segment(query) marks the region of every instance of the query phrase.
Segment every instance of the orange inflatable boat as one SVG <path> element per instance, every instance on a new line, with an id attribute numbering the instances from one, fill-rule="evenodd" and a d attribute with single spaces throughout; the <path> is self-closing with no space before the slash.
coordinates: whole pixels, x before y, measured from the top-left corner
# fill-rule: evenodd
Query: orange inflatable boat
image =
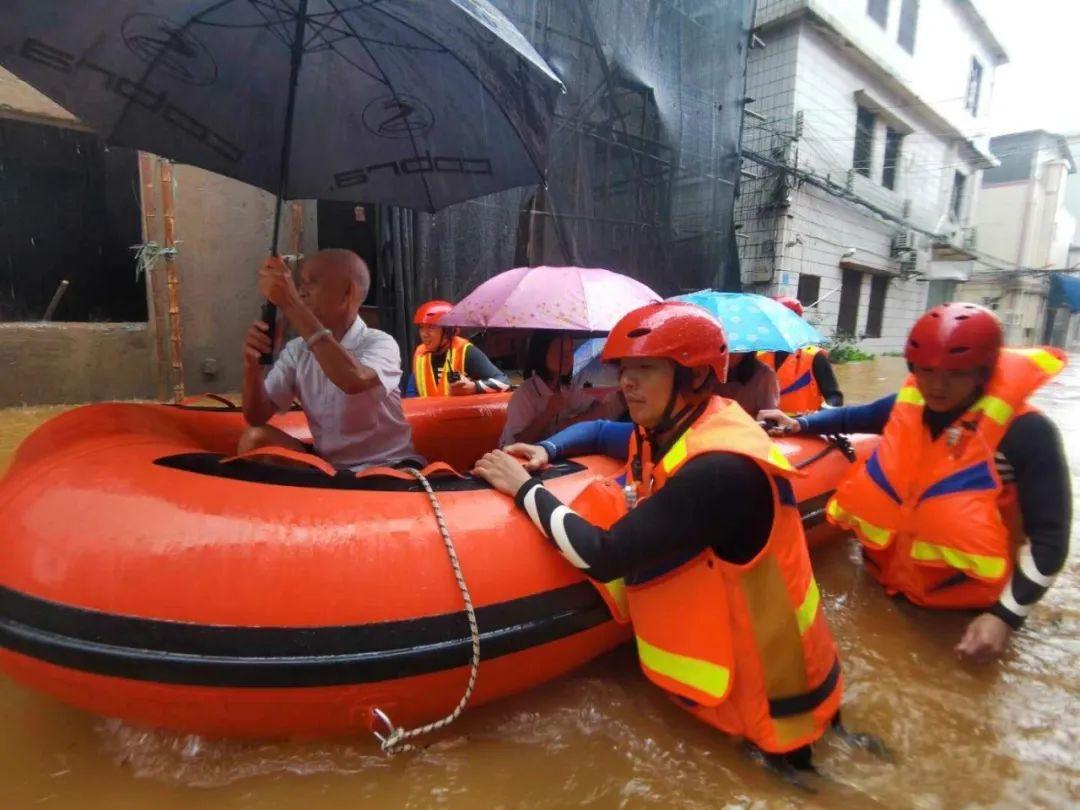
<path id="1" fill-rule="evenodd" d="M 244 422 L 236 407 L 102 404 L 77 408 L 44 424 L 24 441 L 0 485 L 0 668 L 10 677 L 77 707 L 137 724 L 221 736 L 252 737 L 319 736 L 385 729 L 380 713 L 404 727 L 428 722 L 449 712 L 463 694 L 473 651 L 463 601 L 428 495 L 408 472 L 337 473 L 314 457 L 297 455 L 301 467 L 270 466 L 232 454 Z M 496 442 L 505 418 L 507 396 L 407 400 L 417 450 L 439 462 L 426 470 L 477 611 L 481 660 L 472 706 L 520 691 L 576 668 L 628 638 L 627 627 L 614 622 L 599 591 L 558 555 L 511 502 L 476 479 L 460 474 Z M 823 532 L 823 503 L 850 462 L 835 446 L 817 438 L 781 441 L 788 456 L 811 473 L 795 487 L 810 533 Z M 618 474 L 620 463 L 600 456 L 557 464 L 542 473 L 548 487 L 569 502 L 596 477 Z M 274 423 L 303 438 L 307 435 L 302 413 L 278 416 Z M 594 503 L 592 520 L 611 521 L 615 511 Z M 860 456 L 868 450 L 867 437 L 854 441 Z"/>

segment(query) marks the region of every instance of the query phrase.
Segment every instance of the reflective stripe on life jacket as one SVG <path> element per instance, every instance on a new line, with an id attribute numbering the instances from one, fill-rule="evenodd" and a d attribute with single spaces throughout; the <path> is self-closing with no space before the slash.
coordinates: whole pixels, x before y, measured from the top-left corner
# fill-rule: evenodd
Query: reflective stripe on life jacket
<path id="1" fill-rule="evenodd" d="M 764 750 L 781 754 L 820 738 L 839 707 L 842 685 L 836 648 L 821 609 L 820 593 L 812 573 L 798 510 L 788 478 L 800 475 L 752 418 L 730 400 L 714 397 L 702 414 L 653 466 L 648 445 L 639 454 L 637 437 L 632 437 L 627 481 L 637 489 L 639 502 L 657 491 L 688 462 L 699 455 L 712 452 L 736 453 L 750 458 L 766 473 L 772 494 L 775 521 L 763 550 L 748 564 L 726 563 L 710 548 L 683 559 L 670 561 L 627 578 L 626 590 L 641 666 L 649 679 L 677 697 L 696 716 L 730 734 L 748 738 Z M 641 480 L 634 480 L 634 470 L 641 470 Z"/>
<path id="2" fill-rule="evenodd" d="M 436 396 L 450 396 L 448 370 L 464 375 L 466 353 L 472 344 L 463 338 L 456 336 L 451 340 L 450 346 L 445 355 L 439 380 L 436 381 L 431 360 L 431 353 L 421 344 L 415 351 L 413 361 L 413 374 L 419 397 Z"/>
<path id="3" fill-rule="evenodd" d="M 788 414 L 797 415 L 820 410 L 824 399 L 813 372 L 813 364 L 815 356 L 820 353 L 828 354 L 825 350 L 815 346 L 809 346 L 791 353 L 777 368 L 774 352 L 761 352 L 758 357 L 776 372 L 780 393 L 779 408 Z"/>
<path id="4" fill-rule="evenodd" d="M 870 572 L 892 593 L 900 593 L 916 604 L 940 608 L 987 608 L 996 602 L 1013 566 L 1014 548 L 1022 539 L 1014 485 L 1002 484 L 995 461 L 996 450 L 1015 417 L 1032 410 L 1025 401 L 1038 388 L 1064 368 L 1066 358 L 1058 349 L 1004 349 L 984 394 L 960 418 L 933 440 L 924 421 L 925 400 L 911 376 L 901 388 L 877 449 L 838 489 L 825 512 L 832 523 L 853 530 L 863 544 Z"/>

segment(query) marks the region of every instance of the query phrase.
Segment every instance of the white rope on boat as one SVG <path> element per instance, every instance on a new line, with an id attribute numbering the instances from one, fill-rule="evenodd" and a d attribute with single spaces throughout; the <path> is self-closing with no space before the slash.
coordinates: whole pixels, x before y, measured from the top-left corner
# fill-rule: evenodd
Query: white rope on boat
<path id="1" fill-rule="evenodd" d="M 410 730 L 395 726 L 387 714 L 378 708 L 373 709 L 374 716 L 384 724 L 388 731 L 385 735 L 373 732 L 380 742 L 381 751 L 391 753 L 415 750 L 415 746 L 408 744 L 406 740 L 447 727 L 461 715 L 470 700 L 474 690 L 478 674 L 480 659 L 480 635 L 474 607 L 449 530 L 438 499 L 429 482 L 421 471 L 411 468 L 404 468 L 417 479 L 427 494 L 462 597 L 471 635 L 471 662 L 469 678 L 463 694 L 456 707 L 446 716 L 438 720 Z"/>

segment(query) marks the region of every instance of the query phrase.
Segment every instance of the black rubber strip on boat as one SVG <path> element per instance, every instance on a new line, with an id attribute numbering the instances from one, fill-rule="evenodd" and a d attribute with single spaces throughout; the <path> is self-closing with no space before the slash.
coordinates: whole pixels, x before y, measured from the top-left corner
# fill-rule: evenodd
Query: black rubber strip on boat
<path id="1" fill-rule="evenodd" d="M 344 471 L 333 477 L 315 470 L 293 467 L 277 466 L 241 459 L 220 463 L 225 456 L 207 452 L 194 452 L 164 456 L 153 460 L 155 465 L 188 472 L 228 479 L 263 484 L 324 489 L 393 492 L 423 491 L 417 480 L 375 475 L 357 478 L 354 473 Z M 429 482 L 435 492 L 454 492 L 490 489 L 490 485 L 478 478 L 471 476 L 460 477 L 444 474 L 430 477 Z M 545 481 L 585 470 L 584 465 L 573 461 L 561 461 L 542 470 L 536 476 Z"/>
<path id="2" fill-rule="evenodd" d="M 378 682 L 468 666 L 472 642 L 463 612 L 363 625 L 288 628 L 217 626 L 120 616 L 61 604 L 0 587 L 0 645 L 20 654 L 78 671 L 161 683 L 229 687 L 314 687 Z M 610 614 L 592 584 L 581 583 L 477 609 L 482 659 L 488 660 L 562 639 L 609 622 Z"/>

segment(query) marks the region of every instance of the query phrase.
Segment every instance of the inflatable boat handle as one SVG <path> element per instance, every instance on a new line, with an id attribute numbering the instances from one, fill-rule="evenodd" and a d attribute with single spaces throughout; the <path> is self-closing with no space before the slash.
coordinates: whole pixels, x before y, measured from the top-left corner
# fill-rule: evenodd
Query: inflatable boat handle
<path id="1" fill-rule="evenodd" d="M 281 447 L 264 447 L 254 449 L 244 453 L 221 459 L 219 463 L 224 464 L 240 460 L 256 460 L 264 458 L 278 458 L 296 462 L 322 472 L 331 477 L 336 476 L 338 471 L 330 464 L 317 456 Z"/>
<path id="2" fill-rule="evenodd" d="M 380 477 L 388 477 L 403 480 L 413 481 L 416 477 L 411 473 L 403 469 L 383 466 L 365 468 L 355 474 L 355 478 Z M 450 465 L 445 462 L 434 462 L 427 465 L 421 472 L 427 478 L 437 477 L 448 474 L 460 479 L 466 478 Z"/>
<path id="3" fill-rule="evenodd" d="M 190 407 L 201 400 L 208 399 L 221 403 L 231 410 L 239 410 L 240 406 L 227 397 L 214 393 L 204 393 L 183 398 L 178 404 L 183 407 Z"/>

